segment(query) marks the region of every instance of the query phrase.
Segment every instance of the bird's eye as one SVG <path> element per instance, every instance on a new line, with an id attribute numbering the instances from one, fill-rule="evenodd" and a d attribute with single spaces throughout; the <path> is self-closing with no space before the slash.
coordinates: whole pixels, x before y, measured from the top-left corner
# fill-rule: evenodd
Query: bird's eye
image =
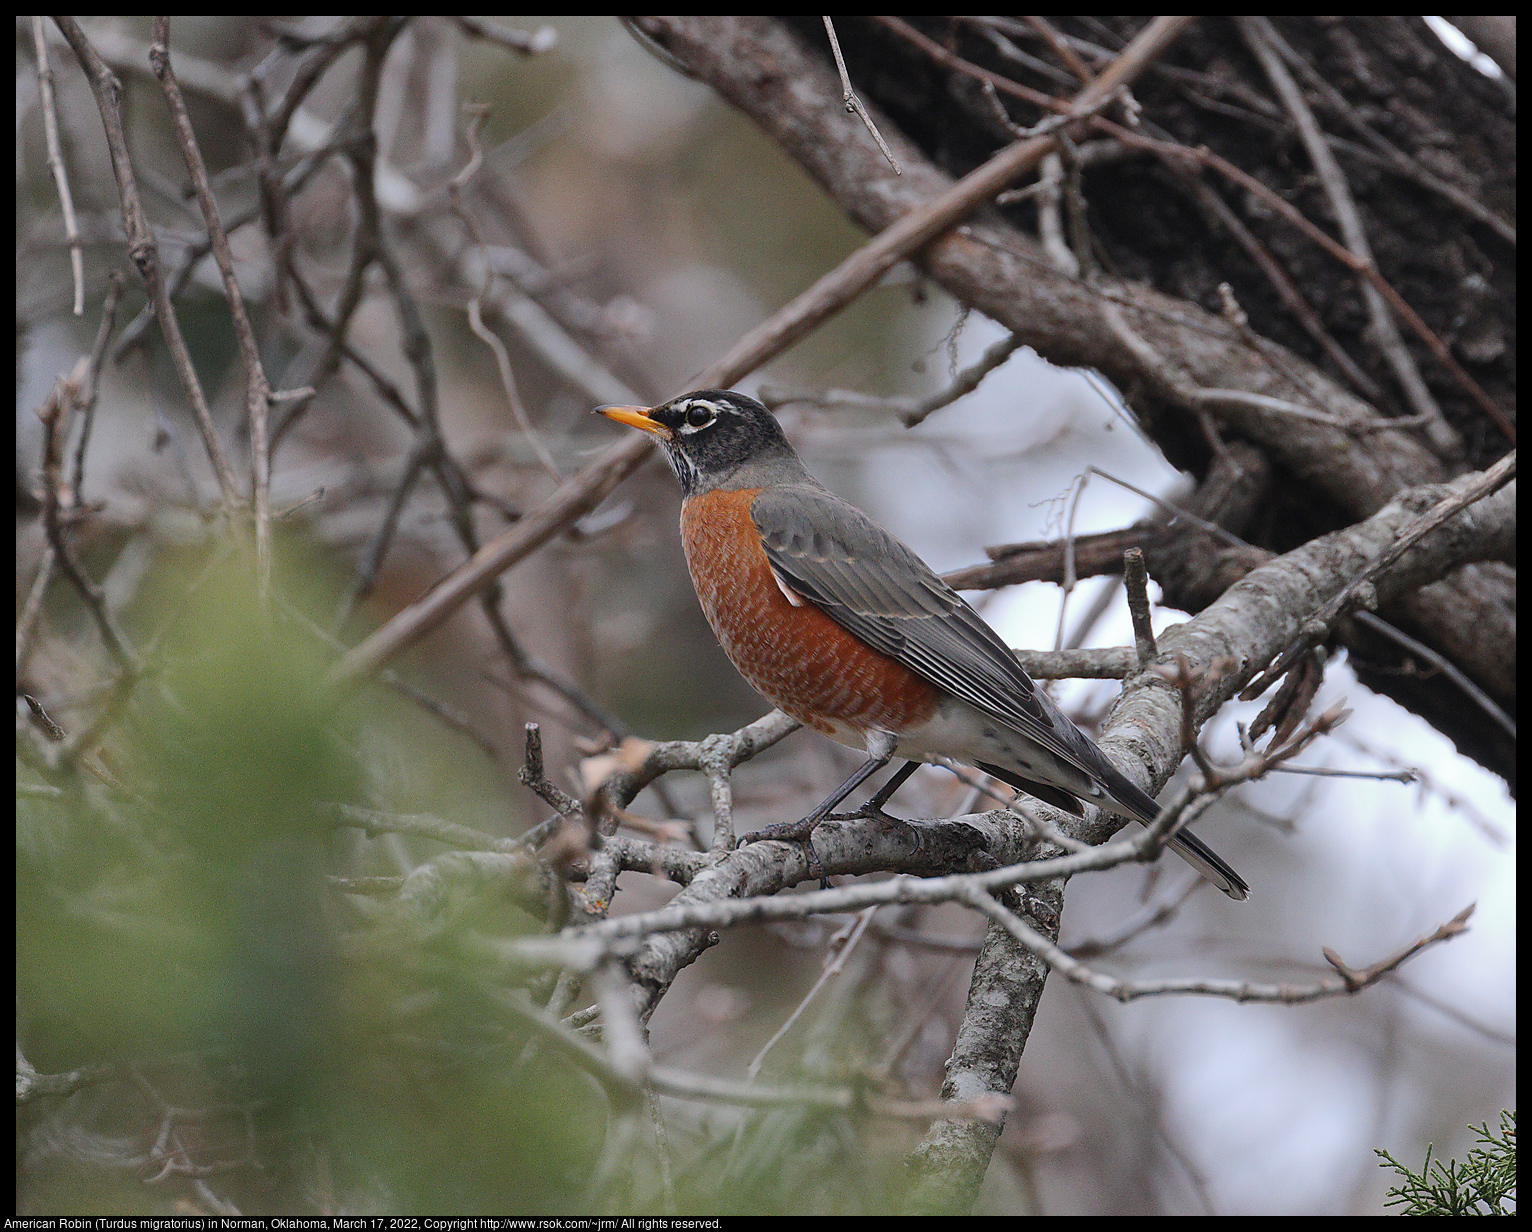
<path id="1" fill-rule="evenodd" d="M 703 427 L 712 422 L 716 416 L 712 408 L 706 404 L 700 403 L 692 403 L 688 408 L 685 414 L 685 421 L 688 426 L 695 429 Z"/>

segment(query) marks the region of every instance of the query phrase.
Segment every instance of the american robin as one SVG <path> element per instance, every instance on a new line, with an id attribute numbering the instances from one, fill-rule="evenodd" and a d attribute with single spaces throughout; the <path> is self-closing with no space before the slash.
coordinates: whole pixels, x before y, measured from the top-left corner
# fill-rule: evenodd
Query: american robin
<path id="1" fill-rule="evenodd" d="M 602 407 L 601 415 L 656 435 L 683 489 L 680 529 L 691 576 L 707 620 L 731 661 L 753 687 L 794 719 L 868 755 L 863 766 L 807 818 L 762 833 L 804 840 L 831 809 L 895 756 L 909 760 L 873 798 L 867 811 L 876 812 L 920 762 L 946 757 L 969 764 L 1049 804 L 1079 815 L 1082 799 L 1128 819 L 1150 824 L 1159 812 L 1155 800 L 1124 776 L 1033 682 L 1012 651 L 967 602 L 892 534 L 814 479 L 789 443 L 775 417 L 757 401 L 733 391 L 705 390 L 682 395 L 656 408 Z M 1204 877 L 1233 899 L 1245 900 L 1249 887 L 1222 859 L 1184 830 L 1168 844 Z"/>

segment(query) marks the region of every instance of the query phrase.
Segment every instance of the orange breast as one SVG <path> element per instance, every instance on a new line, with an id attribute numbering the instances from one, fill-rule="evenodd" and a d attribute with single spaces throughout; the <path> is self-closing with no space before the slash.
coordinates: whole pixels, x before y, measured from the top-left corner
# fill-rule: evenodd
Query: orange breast
<path id="1" fill-rule="evenodd" d="M 935 687 L 900 663 L 864 645 L 807 600 L 795 607 L 777 584 L 747 508 L 759 489 L 711 492 L 688 498 L 681 512 L 681 534 L 691 576 L 705 615 L 730 660 L 753 687 L 786 713 L 819 731 L 832 732 L 836 721 L 861 732 L 873 729 L 901 731 L 932 716 L 940 697 Z"/>

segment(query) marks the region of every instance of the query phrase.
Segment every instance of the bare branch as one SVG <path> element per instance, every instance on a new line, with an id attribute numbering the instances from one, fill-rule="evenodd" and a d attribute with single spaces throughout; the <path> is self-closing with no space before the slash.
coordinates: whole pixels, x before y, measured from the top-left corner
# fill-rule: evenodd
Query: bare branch
<path id="1" fill-rule="evenodd" d="M 66 240 L 70 250 L 71 269 L 74 282 L 74 315 L 84 315 L 84 274 L 80 235 L 60 142 L 54 76 L 48 57 L 42 16 L 35 15 L 30 18 L 37 69 L 47 151 L 47 160 L 59 196 Z"/>
<path id="2" fill-rule="evenodd" d="M 1461 934 L 1474 908 L 1472 904 L 1442 926 L 1368 968 L 1356 972 L 1346 967 L 1327 948 L 1324 952 L 1327 961 L 1341 973 L 1339 978 L 1298 985 L 1201 978 L 1170 978 L 1159 980 L 1124 981 L 1094 970 L 1046 938 L 988 894 L 973 893 L 964 900 L 1003 927 L 1015 939 L 1069 979 L 1125 1003 L 1147 996 L 1196 994 L 1226 998 L 1240 1002 L 1266 1002 L 1299 1004 L 1362 991 L 1426 948 Z"/>

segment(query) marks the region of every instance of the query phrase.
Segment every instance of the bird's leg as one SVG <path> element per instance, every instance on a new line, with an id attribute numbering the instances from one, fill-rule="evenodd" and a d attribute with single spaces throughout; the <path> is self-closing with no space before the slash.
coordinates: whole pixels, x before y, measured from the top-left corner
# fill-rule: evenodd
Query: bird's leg
<path id="1" fill-rule="evenodd" d="M 855 789 L 889 762 L 891 755 L 871 756 L 838 788 L 807 816 L 797 821 L 777 823 L 745 836 L 742 842 L 770 839 L 785 841 L 807 841 L 813 830 Z"/>
<path id="2" fill-rule="evenodd" d="M 864 804 L 856 815 L 869 818 L 884 817 L 883 807 L 920 766 L 920 762 L 908 761 L 891 776 L 887 783 Z"/>
<path id="3" fill-rule="evenodd" d="M 812 812 L 799 821 L 773 824 L 746 836 L 741 843 L 767 839 L 807 842 L 812 832 L 843 800 L 892 759 L 896 741 L 890 733 L 874 731 L 867 736 L 868 759 L 843 783 Z M 881 805 L 914 770 L 903 768 L 891 780 L 891 785 L 874 797 Z"/>

